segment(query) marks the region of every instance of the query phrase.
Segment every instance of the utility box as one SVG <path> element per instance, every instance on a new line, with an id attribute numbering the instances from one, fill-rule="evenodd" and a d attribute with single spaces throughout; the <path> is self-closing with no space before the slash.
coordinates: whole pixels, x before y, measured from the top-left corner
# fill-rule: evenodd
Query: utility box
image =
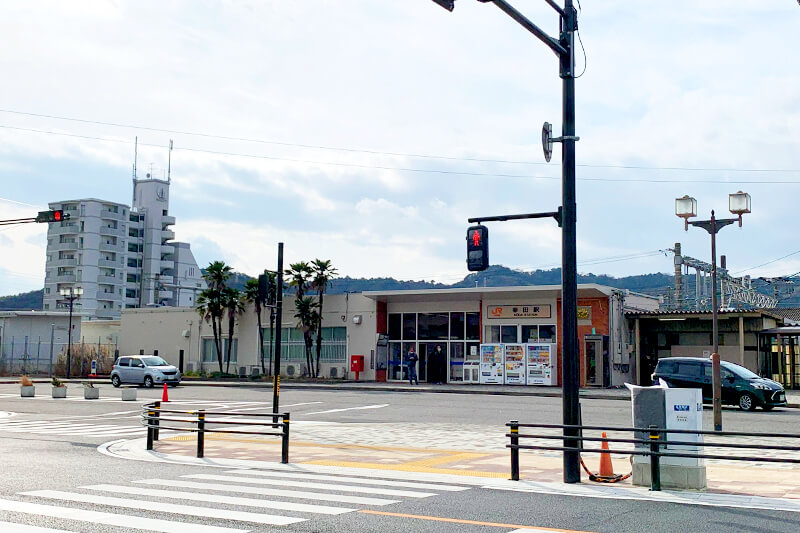
<path id="1" fill-rule="evenodd" d="M 632 411 L 634 427 L 646 428 L 652 425 L 665 429 L 702 431 L 703 418 L 702 389 L 694 389 L 630 386 L 632 397 Z M 666 488 L 679 488 L 702 489 L 706 487 L 706 469 L 703 459 L 676 457 L 660 457 L 661 485 Z M 650 456 L 635 455 L 633 461 L 633 485 L 650 486 Z M 678 441 L 702 444 L 702 435 L 698 433 L 666 433 L 666 441 Z M 703 447 L 694 445 L 670 445 L 660 448 L 661 451 L 679 453 L 702 453 Z M 649 440 L 649 432 L 637 432 L 636 439 Z M 637 444 L 636 449 L 649 449 L 649 444 Z"/>
<path id="2" fill-rule="evenodd" d="M 359 373 L 364 371 L 364 355 L 351 355 L 350 367 L 350 371 L 355 373 L 355 378 L 357 382 L 359 378 Z"/>

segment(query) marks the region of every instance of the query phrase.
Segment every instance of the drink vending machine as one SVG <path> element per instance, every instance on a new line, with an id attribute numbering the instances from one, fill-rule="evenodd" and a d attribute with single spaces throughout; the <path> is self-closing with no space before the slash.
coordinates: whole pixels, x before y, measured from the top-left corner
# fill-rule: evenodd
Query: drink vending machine
<path id="1" fill-rule="evenodd" d="M 556 350 L 556 345 L 551 343 L 530 343 L 525 345 L 526 365 L 526 379 L 527 385 L 555 385 Z"/>
<path id="2" fill-rule="evenodd" d="M 480 384 L 504 384 L 504 352 L 502 344 L 482 344 L 480 347 Z"/>
<path id="3" fill-rule="evenodd" d="M 511 384 L 524 385 L 526 382 L 525 375 L 526 371 L 525 366 L 525 350 L 524 345 L 520 344 L 504 344 L 505 370 L 505 384 Z"/>

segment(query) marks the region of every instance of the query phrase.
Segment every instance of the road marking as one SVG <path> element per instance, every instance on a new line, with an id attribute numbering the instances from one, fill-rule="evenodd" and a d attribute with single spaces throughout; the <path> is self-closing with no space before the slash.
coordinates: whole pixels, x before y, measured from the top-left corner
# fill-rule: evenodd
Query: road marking
<path id="1" fill-rule="evenodd" d="M 350 477 L 344 476 L 311 474 L 295 472 L 243 470 L 232 470 L 224 472 L 228 474 L 249 475 L 284 478 L 295 478 L 322 481 L 335 481 L 345 483 L 360 483 L 366 485 L 373 485 L 394 486 L 410 488 L 431 489 L 452 492 L 468 490 L 469 487 L 414 482 L 398 481 L 370 478 Z"/>
<path id="2" fill-rule="evenodd" d="M 82 494 L 51 490 L 39 490 L 19 493 L 22 495 L 53 499 L 61 501 L 78 502 L 96 505 L 104 505 L 153 512 L 163 512 L 184 515 L 194 517 L 201 517 L 241 521 L 271 525 L 288 525 L 308 520 L 307 519 L 257 513 L 219 509 L 151 501 L 135 501 L 130 499 Z"/>
<path id="3" fill-rule="evenodd" d="M 357 407 L 345 408 L 333 409 L 321 411 L 305 413 L 302 413 L 304 416 L 311 415 L 332 413 L 356 410 L 377 409 L 389 406 L 391 404 L 377 404 L 375 405 L 361 406 Z"/>
<path id="4" fill-rule="evenodd" d="M 282 479 L 269 479 L 238 477 L 208 474 L 192 474 L 182 476 L 183 478 L 219 481 L 227 481 L 239 483 L 246 483 L 264 485 L 273 485 L 337 491 L 374 494 L 393 496 L 417 498 L 424 498 L 437 495 L 435 493 L 417 492 L 404 490 L 386 489 L 371 487 L 362 487 L 347 485 L 338 485 L 332 484 L 297 481 L 289 481 Z"/>
<path id="5" fill-rule="evenodd" d="M 526 526 L 512 524 L 498 523 L 451 518 L 388 512 L 369 510 L 359 510 L 360 513 L 394 517 L 405 518 L 442 522 L 474 525 L 505 528 L 515 528 L 511 533 L 517 532 L 534 533 L 544 532 L 551 533 L 591 533 L 584 531 L 570 530 L 547 528 L 533 528 Z"/>
<path id="6" fill-rule="evenodd" d="M 59 507 L 19 501 L 0 499 L 0 510 L 64 519 L 129 528 L 135 528 L 163 533 L 218 533 L 247 532 L 250 530 L 179 522 L 103 512 L 94 511 L 78 508 Z"/>
<path id="7" fill-rule="evenodd" d="M 84 489 L 107 492 L 117 494 L 126 494 L 207 502 L 253 507 L 276 509 L 291 511 L 333 515 L 343 514 L 356 511 L 356 509 L 309 504 L 286 502 L 210 494 L 156 489 L 139 487 L 133 487 L 117 485 L 102 484 L 80 487 Z"/>
<path id="8" fill-rule="evenodd" d="M 304 491 L 286 490 L 247 486 L 172 480 L 154 479 L 132 481 L 135 483 L 180 488 L 186 488 L 227 492 L 236 492 L 240 493 L 314 500 L 344 503 L 382 506 L 401 502 L 398 500 L 323 493 Z"/>
<path id="9" fill-rule="evenodd" d="M 72 533 L 65 530 L 47 528 L 34 526 L 26 524 L 18 524 L 0 521 L 0 530 L 4 533 Z"/>

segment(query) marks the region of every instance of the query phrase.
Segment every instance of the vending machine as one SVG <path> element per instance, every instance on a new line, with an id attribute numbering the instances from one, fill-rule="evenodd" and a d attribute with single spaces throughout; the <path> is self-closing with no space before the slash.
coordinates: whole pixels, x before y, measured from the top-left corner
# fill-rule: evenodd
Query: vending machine
<path id="1" fill-rule="evenodd" d="M 526 382 L 525 371 L 525 347 L 521 344 L 504 344 L 505 373 L 505 384 L 524 385 Z"/>
<path id="2" fill-rule="evenodd" d="M 504 357 L 502 344 L 481 344 L 480 349 L 481 356 L 480 363 L 480 384 L 504 384 Z"/>
<path id="3" fill-rule="evenodd" d="M 556 345 L 551 343 L 531 343 L 525 345 L 526 365 L 526 385 L 554 385 L 556 382 L 555 376 L 556 366 Z"/>

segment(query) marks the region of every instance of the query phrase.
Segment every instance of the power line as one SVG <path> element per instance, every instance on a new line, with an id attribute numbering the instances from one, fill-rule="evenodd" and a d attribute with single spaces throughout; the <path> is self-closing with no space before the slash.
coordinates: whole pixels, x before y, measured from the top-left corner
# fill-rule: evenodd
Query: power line
<path id="1" fill-rule="evenodd" d="M 20 111 L 7 109 L 0 109 L 2 113 L 73 122 L 171 134 L 243 142 L 311 149 L 401 157 L 491 163 L 548 166 L 548 163 L 503 159 L 458 157 L 416 153 L 373 150 L 269 140 L 170 129 L 114 122 L 110 122 L 55 115 Z M 800 169 L 780 169 L 693 167 L 664 167 L 637 165 L 620 165 L 578 164 L 577 166 L 587 168 L 600 168 L 638 170 L 656 170 L 706 172 L 749 172 L 772 173 L 798 173 Z"/>
<path id="2" fill-rule="evenodd" d="M 756 266 L 734 272 L 733 274 L 738 274 L 756 269 L 776 262 L 787 258 L 800 253 L 800 250 L 798 250 L 778 258 Z"/>
<path id="3" fill-rule="evenodd" d="M 407 172 L 478 177 L 513 178 L 534 179 L 560 181 L 561 176 L 546 176 L 538 175 L 498 173 L 435 169 L 422 169 L 418 168 L 324 161 L 252 154 L 176 146 L 174 150 L 225 156 L 295 163 L 323 165 L 340 167 Z M 699 179 L 695 178 L 682 180 L 654 178 L 605 178 L 577 177 L 577 181 L 596 182 L 639 183 L 663 183 L 756 184 L 762 185 L 777 184 L 800 184 L 800 180 L 751 180 Z M 0 125 L 0 128 L 31 133 L 35 133 L 126 144 L 131 145 L 130 141 L 125 140 L 43 130 L 5 125 Z M 139 146 L 144 146 L 164 148 L 165 146 L 139 142 Z"/>

